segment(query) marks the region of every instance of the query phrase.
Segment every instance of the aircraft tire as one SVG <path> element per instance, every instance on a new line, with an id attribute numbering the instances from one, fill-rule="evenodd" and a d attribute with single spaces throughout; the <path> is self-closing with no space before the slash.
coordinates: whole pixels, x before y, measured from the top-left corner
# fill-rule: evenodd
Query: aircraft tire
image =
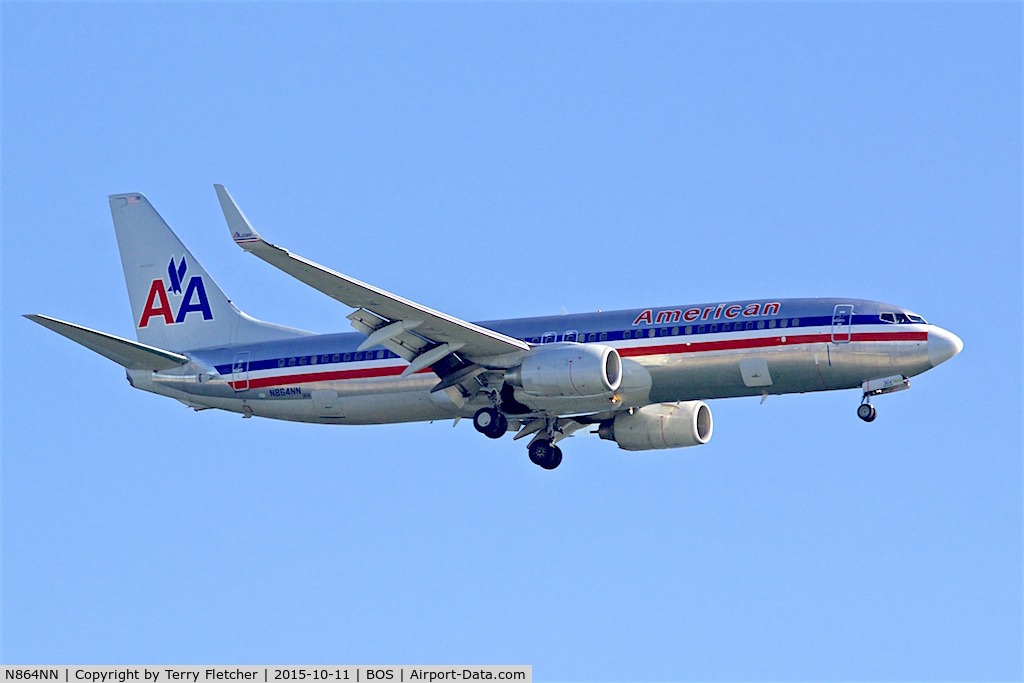
<path id="1" fill-rule="evenodd" d="M 535 441 L 529 448 L 529 455 L 531 462 L 546 470 L 552 470 L 559 466 L 562 460 L 562 454 L 561 449 L 546 441 Z"/>
<path id="2" fill-rule="evenodd" d="M 492 439 L 497 439 L 502 437 L 508 430 L 508 420 L 501 412 L 497 413 L 497 417 L 488 429 L 483 433 L 488 437 Z"/>
<path id="3" fill-rule="evenodd" d="M 494 430 L 501 416 L 495 408 L 482 408 L 475 413 L 473 419 L 473 423 L 476 430 L 485 435 L 490 436 L 489 432 Z"/>
<path id="4" fill-rule="evenodd" d="M 544 468 L 548 470 L 552 470 L 558 467 L 562 461 L 562 452 L 560 448 L 556 446 L 552 446 L 552 454 Z"/>
<path id="5" fill-rule="evenodd" d="M 857 413 L 858 417 L 864 421 L 869 423 L 875 420 L 877 416 L 877 412 L 873 405 L 865 403 L 858 406 Z"/>
<path id="6" fill-rule="evenodd" d="M 529 458 L 534 464 L 546 469 L 546 463 L 551 458 L 554 448 L 550 442 L 540 440 L 532 443 L 528 449 Z"/>

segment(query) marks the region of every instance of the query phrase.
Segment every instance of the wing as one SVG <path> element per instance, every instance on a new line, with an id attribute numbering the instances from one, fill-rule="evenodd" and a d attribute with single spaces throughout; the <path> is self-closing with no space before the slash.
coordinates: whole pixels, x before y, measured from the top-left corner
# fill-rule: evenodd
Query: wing
<path id="1" fill-rule="evenodd" d="M 458 381 L 467 381 L 477 368 L 476 360 L 485 365 L 502 366 L 502 357 L 514 358 L 531 349 L 528 343 L 420 305 L 317 264 L 262 239 L 223 186 L 214 185 L 234 241 L 245 250 L 331 297 L 357 310 L 348 316 L 355 328 L 368 336 L 361 349 L 380 344 L 409 361 L 408 374 L 430 366 L 442 379 L 451 381 L 456 373 L 466 373 Z M 435 389 L 446 388 L 439 384 Z"/>

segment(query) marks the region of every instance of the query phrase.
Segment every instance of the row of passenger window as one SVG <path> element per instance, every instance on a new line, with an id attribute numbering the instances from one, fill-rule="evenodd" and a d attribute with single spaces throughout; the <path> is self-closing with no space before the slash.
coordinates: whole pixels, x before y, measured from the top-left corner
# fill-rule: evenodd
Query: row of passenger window
<path id="1" fill-rule="evenodd" d="M 399 357 L 392 352 L 384 350 L 373 352 L 374 351 L 338 354 L 329 354 L 286 358 L 278 359 L 278 367 L 286 367 L 322 364 L 344 362 L 393 358 Z"/>
<path id="2" fill-rule="evenodd" d="M 716 323 L 696 326 L 653 328 L 642 330 L 627 330 L 621 333 L 612 333 L 614 339 L 648 338 L 670 336 L 724 332 L 760 329 L 786 328 L 791 326 L 796 327 L 800 325 L 800 318 L 776 320 Z M 581 334 L 574 330 L 570 330 L 561 335 L 561 341 L 600 342 L 609 340 L 609 333 L 605 332 L 597 333 Z M 559 340 L 558 335 L 554 332 L 549 332 L 540 337 L 531 338 L 529 342 L 537 344 L 552 343 Z"/>

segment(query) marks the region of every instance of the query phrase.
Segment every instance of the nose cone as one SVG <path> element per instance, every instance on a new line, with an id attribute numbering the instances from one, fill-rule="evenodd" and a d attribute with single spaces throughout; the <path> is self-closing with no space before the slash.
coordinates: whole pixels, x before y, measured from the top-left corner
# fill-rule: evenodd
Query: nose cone
<path id="1" fill-rule="evenodd" d="M 931 326 L 928 332 L 928 339 L 927 344 L 929 357 L 932 367 L 934 367 L 957 355 L 963 348 L 963 343 L 961 339 L 954 334 L 941 328 Z"/>

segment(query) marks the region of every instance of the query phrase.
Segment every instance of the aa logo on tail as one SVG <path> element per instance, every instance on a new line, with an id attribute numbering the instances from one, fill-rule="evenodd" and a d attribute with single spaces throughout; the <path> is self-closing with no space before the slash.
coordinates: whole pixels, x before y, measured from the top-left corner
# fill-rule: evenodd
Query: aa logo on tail
<path id="1" fill-rule="evenodd" d="M 156 279 L 152 281 L 145 307 L 138 325 L 139 329 L 147 327 L 151 318 L 162 319 L 167 326 L 184 322 L 188 313 L 195 312 L 202 313 L 203 320 L 212 320 L 213 316 L 209 303 L 202 276 L 194 276 L 189 279 L 182 295 L 182 286 L 185 282 L 187 266 L 184 254 L 177 265 L 172 255 L 167 270 L 169 281 L 167 286 L 162 279 Z M 168 297 L 168 292 L 180 296 L 175 314 Z"/>

